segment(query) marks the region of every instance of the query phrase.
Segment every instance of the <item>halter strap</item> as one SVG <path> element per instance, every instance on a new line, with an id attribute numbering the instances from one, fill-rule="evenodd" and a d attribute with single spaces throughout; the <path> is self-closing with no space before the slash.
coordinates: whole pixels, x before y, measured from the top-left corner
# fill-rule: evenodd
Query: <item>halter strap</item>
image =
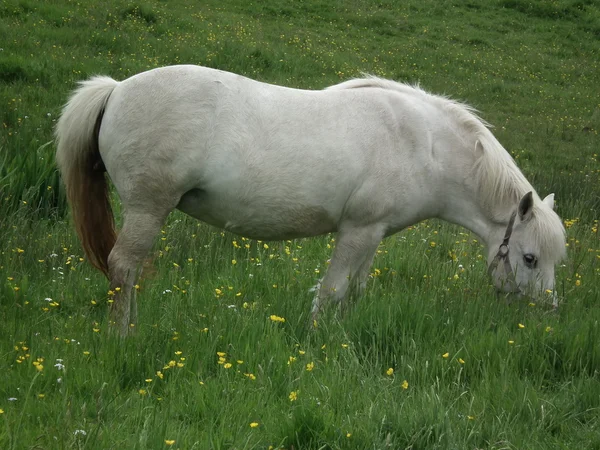
<path id="1" fill-rule="evenodd" d="M 499 247 L 498 251 L 491 263 L 488 269 L 488 272 L 490 276 L 497 267 L 500 261 L 503 260 L 505 272 L 507 277 L 506 282 L 515 286 L 516 286 L 515 274 L 514 273 L 508 257 L 510 249 L 509 241 L 513 231 L 514 223 L 516 218 L 517 210 L 515 210 L 511 215 L 505 233 L 503 240 Z"/>

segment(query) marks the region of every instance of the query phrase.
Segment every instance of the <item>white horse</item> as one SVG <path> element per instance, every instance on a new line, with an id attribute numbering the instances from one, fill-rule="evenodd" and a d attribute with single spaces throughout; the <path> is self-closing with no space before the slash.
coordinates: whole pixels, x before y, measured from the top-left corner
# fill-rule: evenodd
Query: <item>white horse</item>
<path id="1" fill-rule="evenodd" d="M 542 201 L 507 153 L 472 108 L 411 86 L 377 78 L 354 79 L 323 90 L 299 90 L 262 83 L 231 73 L 186 64 L 151 70 L 119 82 L 107 77 L 96 77 L 81 83 L 68 102 L 57 125 L 57 160 L 71 204 L 74 222 L 89 261 L 107 275 L 115 295 L 110 308 L 111 321 L 123 335 L 136 320 L 136 302 L 132 290 L 141 265 L 169 213 L 176 208 L 204 222 L 246 237 L 267 240 L 282 240 L 338 232 L 337 242 L 329 267 L 316 292 L 312 312 L 314 319 L 326 301 L 343 302 L 350 288 L 363 289 L 380 240 L 426 218 L 440 218 L 463 226 L 480 236 L 487 246 L 490 272 L 497 289 L 536 296 L 554 291 L 554 266 L 565 254 L 564 227 L 553 209 L 553 193 Z M 110 176 L 124 206 L 124 226 L 116 237 L 105 172 Z"/>

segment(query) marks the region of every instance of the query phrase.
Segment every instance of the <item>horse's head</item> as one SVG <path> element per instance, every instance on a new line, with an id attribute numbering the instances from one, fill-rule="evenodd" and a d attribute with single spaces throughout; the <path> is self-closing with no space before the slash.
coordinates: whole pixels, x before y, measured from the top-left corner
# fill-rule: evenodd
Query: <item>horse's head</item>
<path id="1" fill-rule="evenodd" d="M 554 203 L 554 195 L 550 194 L 542 201 L 530 191 L 522 197 L 506 228 L 499 231 L 491 239 L 489 243 L 488 256 L 489 272 L 492 277 L 496 287 L 499 291 L 525 294 L 534 298 L 545 296 L 553 298 L 553 304 L 556 305 L 555 282 L 555 265 L 565 256 L 565 231 L 560 219 L 553 209 Z"/>

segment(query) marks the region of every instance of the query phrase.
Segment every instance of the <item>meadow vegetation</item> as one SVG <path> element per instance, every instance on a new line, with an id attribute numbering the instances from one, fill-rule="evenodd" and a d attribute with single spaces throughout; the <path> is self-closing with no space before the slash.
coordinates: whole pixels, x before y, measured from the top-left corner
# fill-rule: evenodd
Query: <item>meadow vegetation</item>
<path id="1" fill-rule="evenodd" d="M 378 448 L 444 449 L 449 448 L 600 448 L 600 160 L 600 6 L 592 0 L 391 1 L 383 0 L 322 1 L 146 1 L 4 0 L 0 10 L 0 448 L 239 448 Z M 464 229 L 430 219 L 384 241 L 377 252 L 367 290 L 346 317 L 328 316 L 310 333 L 307 327 L 311 298 L 309 291 L 326 269 L 336 235 L 285 242 L 253 241 L 216 230 L 177 213 L 171 215 L 154 250 L 153 270 L 137 285 L 140 314 L 135 336 L 122 342 L 107 333 L 108 282 L 86 262 L 74 232 L 54 162 L 53 126 L 75 82 L 98 73 L 121 79 L 150 68 L 179 63 L 202 64 L 285 86 L 318 89 L 366 73 L 409 82 L 476 106 L 542 197 L 553 191 L 567 231 L 568 257 L 557 271 L 558 313 L 545 304 L 499 299 L 489 284 L 482 244 Z"/>

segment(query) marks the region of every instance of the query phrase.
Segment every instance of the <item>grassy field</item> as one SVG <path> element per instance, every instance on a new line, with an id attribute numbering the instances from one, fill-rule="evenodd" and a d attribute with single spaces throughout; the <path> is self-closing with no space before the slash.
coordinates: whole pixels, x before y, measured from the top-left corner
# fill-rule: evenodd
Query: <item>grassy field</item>
<path id="1" fill-rule="evenodd" d="M 390 1 L 239 1 L 99 2 L 3 0 L 0 10 L 0 449 L 108 448 L 253 449 L 383 449 L 512 449 L 529 448 L 600 449 L 600 137 L 600 7 L 592 0 Z M 477 237 L 457 227 L 435 221 L 423 222 L 381 243 L 366 292 L 345 318 L 327 317 L 313 333 L 306 327 L 311 300 L 309 290 L 325 271 L 336 236 L 277 243 L 250 241 L 173 214 L 155 248 L 154 270 L 139 286 L 140 317 L 136 335 L 122 342 L 107 333 L 107 281 L 86 262 L 72 227 L 54 163 L 53 125 L 74 83 L 96 73 L 122 79 L 146 69 L 177 63 L 201 64 L 284 85 L 318 89 L 366 72 L 412 83 L 475 105 L 542 197 L 553 191 L 568 233 L 568 258 L 556 273 L 562 307 L 555 313 L 547 305 L 497 299 L 486 275 L 484 251 Z"/>

